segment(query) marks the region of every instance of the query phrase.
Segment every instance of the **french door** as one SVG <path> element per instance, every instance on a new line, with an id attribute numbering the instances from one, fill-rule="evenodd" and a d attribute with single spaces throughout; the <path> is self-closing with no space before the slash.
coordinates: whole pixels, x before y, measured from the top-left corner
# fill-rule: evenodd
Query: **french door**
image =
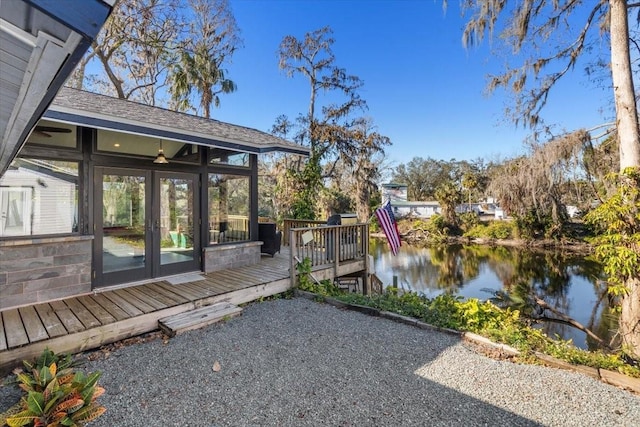
<path id="1" fill-rule="evenodd" d="M 197 185 L 197 175 L 181 173 L 97 167 L 95 171 L 94 201 L 95 205 L 94 218 L 95 231 L 94 252 L 95 286 L 111 285 L 196 270 L 200 267 L 199 221 L 195 218 L 198 212 Z"/>

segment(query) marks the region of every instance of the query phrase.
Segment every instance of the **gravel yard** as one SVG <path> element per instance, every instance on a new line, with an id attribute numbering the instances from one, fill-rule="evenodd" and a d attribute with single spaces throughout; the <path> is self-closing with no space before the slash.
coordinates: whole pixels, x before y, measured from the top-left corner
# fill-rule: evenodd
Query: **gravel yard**
<path id="1" fill-rule="evenodd" d="M 176 426 L 547 426 L 638 426 L 640 418 L 640 397 L 576 373 L 491 359 L 470 350 L 455 336 L 435 331 L 425 330 L 300 298 L 268 301 L 247 306 L 241 316 L 228 321 L 179 335 L 167 341 L 157 339 L 116 349 L 110 352 L 86 353 L 83 371 L 103 371 L 99 384 L 107 389 L 99 401 L 108 409 L 104 415 L 91 423 L 91 427 Z M 0 387 L 0 411 L 16 401 L 17 387 Z"/>

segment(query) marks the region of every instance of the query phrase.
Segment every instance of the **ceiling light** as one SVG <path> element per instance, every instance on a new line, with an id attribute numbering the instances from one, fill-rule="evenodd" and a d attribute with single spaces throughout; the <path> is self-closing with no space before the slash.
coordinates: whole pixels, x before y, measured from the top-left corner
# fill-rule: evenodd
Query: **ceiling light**
<path id="1" fill-rule="evenodd" d="M 167 159 L 164 154 L 162 146 L 162 140 L 160 140 L 160 147 L 157 155 L 154 161 L 154 163 L 159 164 L 165 164 L 169 163 Z"/>

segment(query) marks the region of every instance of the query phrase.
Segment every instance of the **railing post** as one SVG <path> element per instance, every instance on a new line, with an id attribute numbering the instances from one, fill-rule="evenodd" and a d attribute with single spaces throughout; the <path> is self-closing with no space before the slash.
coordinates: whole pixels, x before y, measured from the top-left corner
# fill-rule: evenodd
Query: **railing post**
<path id="1" fill-rule="evenodd" d="M 370 276 L 370 268 L 369 245 L 369 227 L 368 223 L 364 223 L 361 235 L 363 240 L 363 249 L 365 260 L 365 273 L 363 276 L 363 294 L 368 295 L 372 294 L 371 282 L 369 278 Z"/>
<path id="2" fill-rule="evenodd" d="M 288 234 L 289 238 L 290 258 L 290 277 L 291 289 L 294 289 L 296 285 L 296 279 L 297 273 L 296 262 L 295 258 L 297 251 L 297 240 L 295 235 L 294 237 L 295 231 L 290 229 Z"/>
<path id="3" fill-rule="evenodd" d="M 284 240 L 283 244 L 284 246 L 288 246 L 289 245 L 290 237 L 289 232 L 290 234 L 291 225 L 290 220 L 284 218 L 283 223 L 283 240 Z"/>
<path id="4" fill-rule="evenodd" d="M 334 226 L 332 230 L 329 231 L 333 233 L 333 252 L 335 260 L 334 261 L 334 280 L 338 275 L 338 271 L 340 260 L 341 254 L 340 233 L 340 226 Z"/>

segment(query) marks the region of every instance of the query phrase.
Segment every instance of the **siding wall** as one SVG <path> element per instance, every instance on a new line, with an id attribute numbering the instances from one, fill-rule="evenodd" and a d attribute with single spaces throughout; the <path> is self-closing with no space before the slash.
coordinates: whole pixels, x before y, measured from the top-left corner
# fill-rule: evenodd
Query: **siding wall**
<path id="1" fill-rule="evenodd" d="M 17 306 L 36 303 L 91 292 L 91 286 L 92 236 L 75 236 L 69 237 L 15 240 L 9 241 L 0 241 L 0 310 Z"/>

